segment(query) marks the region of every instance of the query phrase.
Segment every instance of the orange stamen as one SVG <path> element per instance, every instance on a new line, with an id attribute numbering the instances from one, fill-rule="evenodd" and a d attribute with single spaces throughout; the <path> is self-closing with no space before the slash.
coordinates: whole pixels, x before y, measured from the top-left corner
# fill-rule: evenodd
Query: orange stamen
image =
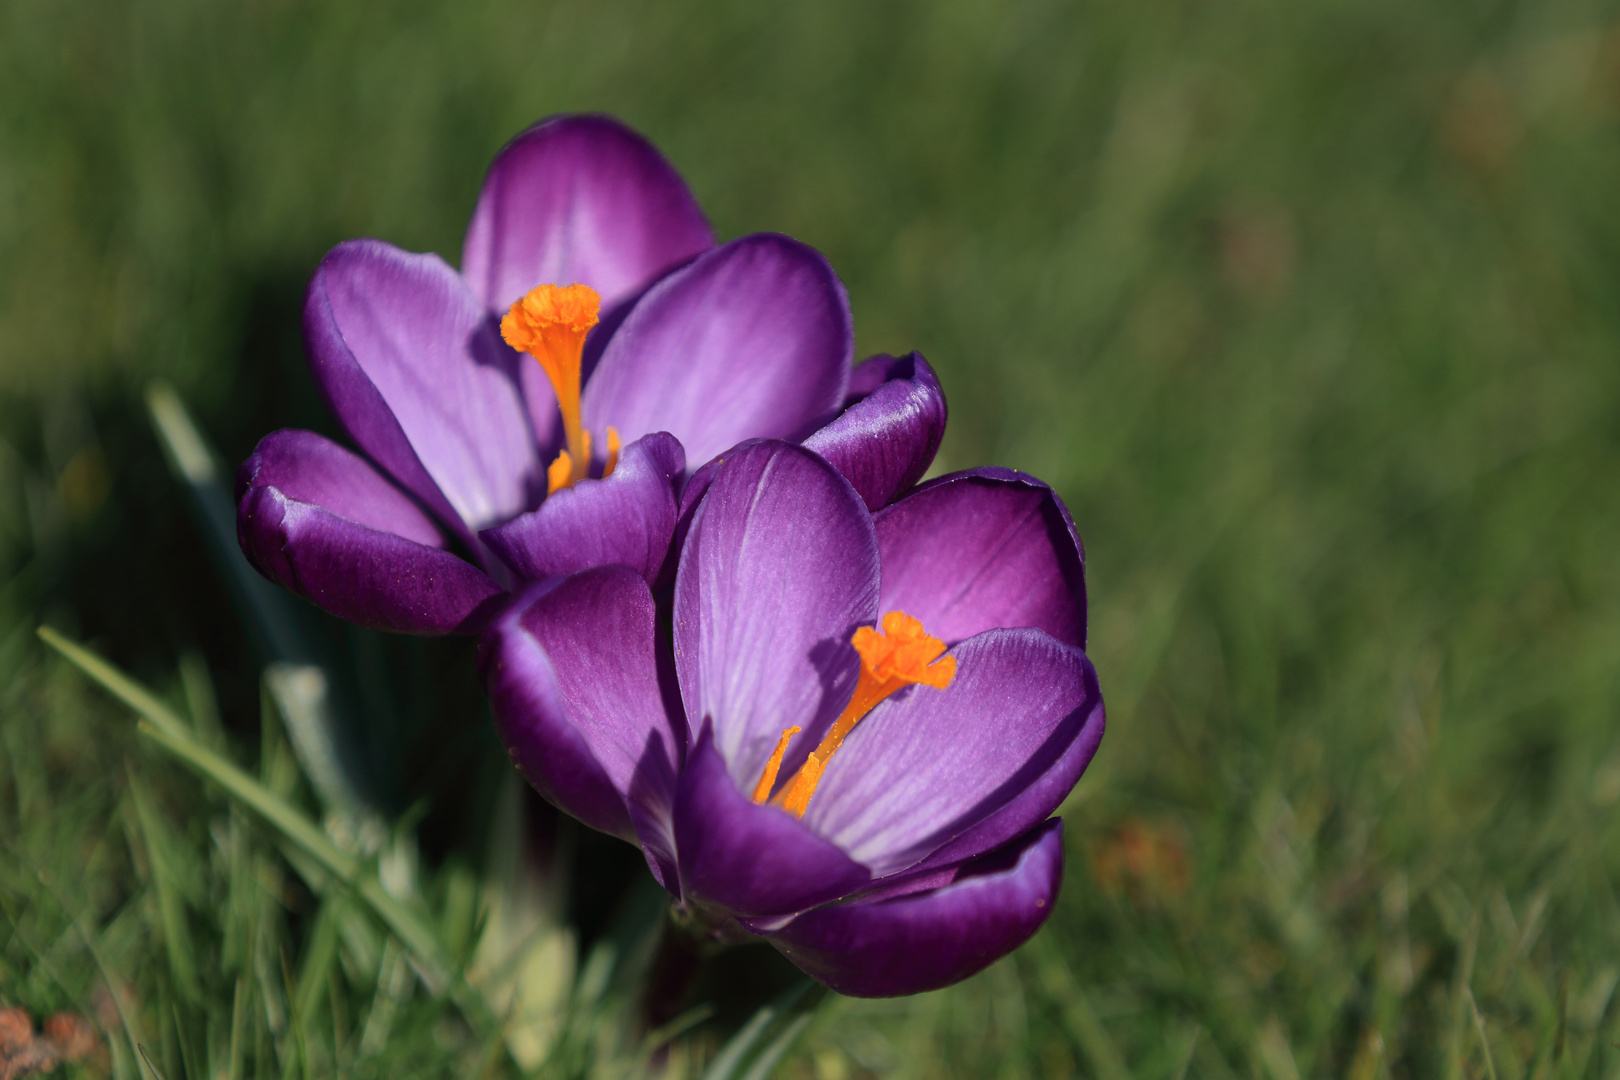
<path id="1" fill-rule="evenodd" d="M 574 481 L 572 474 L 572 466 L 573 458 L 567 450 L 561 450 L 547 470 L 548 487 L 547 492 L 548 496 L 563 488 L 571 486 Z M 586 442 L 588 448 L 589 433 L 585 432 Z"/>
<path id="2" fill-rule="evenodd" d="M 804 815 L 828 761 L 857 723 L 879 703 L 907 685 L 921 684 L 944 690 L 953 681 L 957 665 L 954 657 L 942 657 L 946 643 L 927 634 L 919 620 L 896 610 L 881 619 L 882 634 L 872 627 L 858 627 L 851 640 L 861 659 L 861 671 L 850 701 L 821 742 L 772 802 L 800 818 Z M 773 786 L 788 737 L 796 728 L 784 735 L 755 792 L 755 802 L 764 801 L 761 795 Z"/>
<path id="3" fill-rule="evenodd" d="M 761 778 L 755 789 L 752 798 L 756 804 L 763 804 L 768 798 L 771 790 L 774 786 L 788 744 L 792 737 L 800 732 L 801 728 L 797 726 L 791 726 L 783 732 L 775 749 L 765 768 Z"/>
<path id="4" fill-rule="evenodd" d="M 601 297 L 591 288 L 580 283 L 563 287 L 542 283 L 513 305 L 501 321 L 502 338 L 513 348 L 533 355 L 548 376 L 557 398 L 564 425 L 567 448 L 548 469 L 548 486 L 552 492 L 586 477 L 590 462 L 590 440 L 580 420 L 581 358 L 586 335 L 597 323 Z M 566 460 L 566 474 L 559 484 L 559 465 Z"/>
<path id="5" fill-rule="evenodd" d="M 621 447 L 619 435 L 615 427 L 610 426 L 606 428 L 607 444 L 607 456 L 602 475 L 603 480 L 611 475 L 616 467 Z"/>

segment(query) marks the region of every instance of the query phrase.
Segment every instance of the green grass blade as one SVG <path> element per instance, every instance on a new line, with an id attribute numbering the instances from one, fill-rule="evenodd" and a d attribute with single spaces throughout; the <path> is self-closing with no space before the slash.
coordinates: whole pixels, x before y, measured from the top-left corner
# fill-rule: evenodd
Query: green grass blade
<path id="1" fill-rule="evenodd" d="M 742 1080 L 746 1077 L 753 1077 L 753 1072 L 743 1072 L 751 1057 L 775 1022 L 794 1007 L 814 984 L 806 980 L 785 992 L 772 1002 L 760 1007 L 720 1050 L 703 1073 L 702 1080 Z M 796 1038 L 802 1028 L 794 1029 L 798 1016 L 784 1030 L 792 1029 L 792 1037 Z M 773 1040 L 755 1061 L 762 1061 L 775 1045 Z M 783 1044 L 783 1053 L 792 1039 Z"/>
<path id="2" fill-rule="evenodd" d="M 332 843 L 315 823 L 230 762 L 183 735 L 178 738 L 154 726 L 143 724 L 139 730 L 192 768 L 218 784 L 262 818 L 328 872 L 349 886 L 365 901 L 416 958 L 431 989 L 441 993 L 450 981 L 450 967 L 444 950 L 426 919 L 388 893 L 374 876 L 360 873 L 358 861 Z"/>
<path id="3" fill-rule="evenodd" d="M 326 870 L 344 882 L 353 882 L 358 872 L 357 860 L 334 845 L 317 825 L 244 771 L 196 742 L 183 733 L 177 735 L 157 725 L 143 722 L 139 730 L 197 772 L 218 784 L 319 863 Z"/>
<path id="4" fill-rule="evenodd" d="M 239 975 L 236 980 L 233 999 L 228 1060 L 227 1080 L 242 1080 L 244 1073 L 246 1028 L 248 1020 L 247 1009 L 247 989 L 245 979 Z"/>
<path id="5" fill-rule="evenodd" d="M 173 387 L 155 381 L 147 390 L 149 412 L 175 478 L 185 486 L 201 530 L 221 574 L 248 623 L 275 660 L 268 677 L 294 747 L 324 807 L 346 817 L 345 829 L 377 835 L 376 814 L 373 786 L 349 722 L 332 704 L 326 674 L 316 663 L 316 650 L 306 641 L 288 596 L 248 565 L 237 544 L 234 503 L 216 455 L 202 437 Z"/>
<path id="6" fill-rule="evenodd" d="M 702 1080 L 730 1080 L 738 1075 L 745 1058 L 763 1036 L 776 1014 L 772 1006 L 766 1005 L 758 1009 L 721 1049 L 712 1060 L 702 1076 Z"/>
<path id="7" fill-rule="evenodd" d="M 1097 1016 L 1089 998 L 1074 980 L 1062 958 L 1055 952 L 1048 950 L 1043 952 L 1038 962 L 1041 981 L 1054 1003 L 1058 1005 L 1064 1024 L 1070 1035 L 1089 1058 L 1100 1080 L 1131 1080 L 1131 1075 L 1120 1051 Z"/>
<path id="8" fill-rule="evenodd" d="M 337 905 L 342 902 L 337 896 L 328 896 L 323 900 L 316 918 L 315 928 L 302 959 L 296 985 L 294 1005 L 299 1025 L 306 1030 L 312 1027 L 322 996 L 329 987 L 331 970 L 337 956 L 338 938 L 338 922 Z"/>
<path id="9" fill-rule="evenodd" d="M 148 1053 L 144 1044 L 137 1044 L 137 1049 L 141 1060 L 145 1065 L 148 1071 L 158 1080 L 166 1080 L 165 1074 L 161 1072 L 153 1061 Z"/>
<path id="10" fill-rule="evenodd" d="M 158 893 L 160 917 L 166 950 L 177 987 L 188 1004 L 195 1006 L 201 1001 L 201 992 L 193 959 L 194 947 L 187 923 L 183 900 L 173 864 L 172 841 L 156 815 L 144 786 L 132 771 L 129 776 L 130 789 Z"/>
<path id="11" fill-rule="evenodd" d="M 449 985 L 451 969 L 445 951 L 427 920 L 391 896 L 373 876 L 361 873 L 357 859 L 338 848 L 314 822 L 232 762 L 199 743 L 193 733 L 149 691 L 111 665 L 47 627 L 39 629 L 41 638 L 145 718 L 138 730 L 200 774 L 218 784 L 336 878 L 354 888 L 414 956 L 431 988 L 440 993 Z"/>
<path id="12" fill-rule="evenodd" d="M 208 546 L 222 570 L 227 586 L 271 656 L 291 662 L 309 662 L 313 653 L 304 640 L 287 598 L 249 566 L 235 543 L 235 510 L 216 455 L 203 439 L 176 392 L 166 383 L 157 380 L 148 386 L 147 399 L 149 413 L 173 474 L 186 488 Z"/>
<path id="13" fill-rule="evenodd" d="M 1489 1080 L 1498 1080 L 1498 1075 L 1484 1021 L 1471 990 L 1465 987 L 1466 1002 L 1483 1051 L 1486 1067 L 1486 1073 Z"/>
<path id="14" fill-rule="evenodd" d="M 764 1048 L 744 1075 L 742 1080 L 768 1080 L 786 1054 L 813 1019 L 813 1014 L 805 1012 L 793 1018 L 769 1044 Z"/>
<path id="15" fill-rule="evenodd" d="M 204 744 L 217 749 L 225 744 L 225 735 L 211 673 L 203 656 L 195 650 L 188 649 L 180 655 L 179 668 L 193 727 Z"/>
<path id="16" fill-rule="evenodd" d="M 129 1006 L 124 989 L 124 982 L 117 977 L 90 928 L 84 915 L 74 913 L 65 900 L 42 874 L 36 872 L 39 883 L 68 917 L 73 930 L 79 937 L 105 984 L 132 1054 L 135 1058 L 137 1075 L 142 1075 L 142 1064 L 156 1076 L 156 1070 L 151 1070 L 142 1048 L 145 1038 L 138 1017 Z M 124 1073 L 117 1047 L 113 1047 L 113 1060 L 115 1075 Z"/>
<path id="17" fill-rule="evenodd" d="M 356 756 L 343 735 L 344 727 L 332 701 L 327 674 L 319 665 L 277 662 L 265 668 L 265 684 L 304 773 L 324 808 L 336 818 L 337 834 L 345 848 L 371 855 L 387 831 L 368 794 L 355 764 Z"/>
<path id="18" fill-rule="evenodd" d="M 184 736 L 188 731 L 187 725 L 152 693 L 92 651 L 68 639 L 48 626 L 40 626 L 37 631 L 40 638 L 111 693 L 149 721 L 158 729 L 172 735 Z"/>

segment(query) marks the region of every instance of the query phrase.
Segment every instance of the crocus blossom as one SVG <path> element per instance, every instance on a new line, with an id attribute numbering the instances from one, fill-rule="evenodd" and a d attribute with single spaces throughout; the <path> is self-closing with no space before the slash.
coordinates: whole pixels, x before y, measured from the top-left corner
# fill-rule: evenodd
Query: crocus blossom
<path id="1" fill-rule="evenodd" d="M 1051 913 L 1062 873 L 1061 822 L 1051 817 L 1090 760 L 1104 731 L 1104 705 L 1086 654 L 1083 555 L 1068 512 L 1045 484 L 1007 469 L 981 469 L 938 478 L 872 514 L 852 483 L 817 453 L 783 441 L 758 440 L 736 447 L 714 463 L 680 551 L 670 637 L 661 645 L 653 600 L 644 578 L 623 567 L 596 568 L 532 585 L 492 624 L 481 643 L 481 668 L 503 738 L 516 764 L 544 796 L 586 824 L 640 845 L 653 874 L 692 917 L 724 934 L 760 934 L 811 976 L 846 994 L 881 997 L 937 988 L 972 974 L 1025 941 Z"/>
<path id="2" fill-rule="evenodd" d="M 572 115 L 539 124 L 514 139 L 493 162 L 467 232 L 460 273 L 433 254 L 411 254 L 377 240 L 350 240 L 327 254 L 305 298 L 304 328 L 312 375 L 330 411 L 359 453 L 305 430 L 267 435 L 238 473 L 238 533 L 243 550 L 262 573 L 338 616 L 366 625 L 419 634 L 478 633 L 521 582 L 607 564 L 628 566 L 649 582 L 664 575 L 687 473 L 748 437 L 809 438 L 855 482 L 870 505 L 879 507 L 919 479 L 936 451 L 946 415 L 938 383 L 921 357 L 876 357 L 851 371 L 853 335 L 845 290 L 822 255 L 785 235 L 752 234 L 719 246 L 682 178 L 645 139 L 609 118 Z"/>

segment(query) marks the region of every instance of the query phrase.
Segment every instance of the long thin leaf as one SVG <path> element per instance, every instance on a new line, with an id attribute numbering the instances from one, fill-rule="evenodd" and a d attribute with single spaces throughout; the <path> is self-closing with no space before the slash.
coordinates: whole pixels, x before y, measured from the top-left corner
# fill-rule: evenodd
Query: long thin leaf
<path id="1" fill-rule="evenodd" d="M 758 1009 L 721 1049 L 712 1060 L 703 1075 L 702 1080 L 730 1080 L 738 1075 L 746 1057 L 754 1048 L 776 1016 L 776 1012 L 769 1004 Z"/>
<path id="2" fill-rule="evenodd" d="M 358 859 L 337 847 L 316 824 L 233 763 L 198 742 L 194 735 L 148 690 L 105 661 L 46 627 L 39 630 L 40 636 L 83 671 L 145 717 L 138 730 L 204 776 L 212 780 L 263 819 L 336 878 L 354 888 L 415 957 L 430 985 L 441 991 L 448 979 L 449 967 L 445 954 L 426 920 L 391 896 L 374 876 L 361 874 Z"/>
<path id="3" fill-rule="evenodd" d="M 423 976 L 435 993 L 442 992 L 448 982 L 450 965 L 428 921 L 389 894 L 374 876 L 360 873 L 358 861 L 332 843 L 317 825 L 233 764 L 187 737 L 175 737 L 153 725 L 142 723 L 141 732 L 224 789 L 272 825 L 329 873 L 354 889 L 401 941 L 421 966 Z"/>
<path id="4" fill-rule="evenodd" d="M 791 1012 L 814 984 L 806 980 L 791 988 L 773 1001 L 759 1008 L 716 1055 L 703 1075 L 702 1080 L 743 1080 L 755 1077 L 754 1071 L 744 1072 L 745 1065 L 765 1061 L 782 1036 L 766 1045 L 757 1058 L 753 1056 L 768 1032 L 781 1017 Z M 792 1033 L 781 1045 L 778 1058 L 802 1029 L 799 1020 L 809 1020 L 809 1009 L 788 1022 L 782 1033 Z M 768 1066 L 774 1067 L 774 1059 Z"/>
<path id="5" fill-rule="evenodd" d="M 1097 1016 L 1089 998 L 1074 980 L 1062 958 L 1052 950 L 1042 954 L 1038 964 L 1039 975 L 1052 1000 L 1059 1008 L 1062 1019 L 1071 1036 L 1086 1054 L 1101 1080 L 1130 1080 L 1130 1074 L 1122 1054 Z"/>
<path id="6" fill-rule="evenodd" d="M 153 424 L 176 479 L 186 488 L 196 520 L 219 571 L 251 632 L 259 639 L 272 663 L 269 678 L 296 752 L 324 808 L 340 817 L 341 832 L 381 835 L 372 782 L 353 727 L 332 704 L 327 675 L 316 663 L 317 655 L 300 629 L 297 614 L 285 593 L 271 584 L 248 564 L 237 543 L 235 506 L 217 456 L 201 435 L 174 389 L 157 381 L 148 387 L 147 400 Z"/>
<path id="7" fill-rule="evenodd" d="M 185 486 L 206 541 L 236 602 L 242 607 L 250 626 L 272 658 L 295 663 L 309 662 L 313 658 L 286 597 L 248 565 L 235 544 L 235 507 L 224 483 L 218 457 L 206 443 L 174 389 L 160 380 L 149 385 L 146 399 L 155 430 L 174 475 Z"/>
<path id="8" fill-rule="evenodd" d="M 151 805 L 151 801 L 137 775 L 132 770 L 128 778 L 132 797 L 158 893 L 160 916 L 166 950 L 177 987 L 188 1004 L 199 1004 L 201 993 L 193 957 L 193 947 L 171 853 L 171 839 Z"/>
<path id="9" fill-rule="evenodd" d="M 159 729 L 175 735 L 184 735 L 188 729 L 181 719 L 148 690 L 92 651 L 69 640 L 48 626 L 40 626 L 37 631 L 39 637 L 85 673 Z"/>
<path id="10" fill-rule="evenodd" d="M 765 1048 L 753 1062 L 742 1080 L 768 1080 L 787 1052 L 813 1019 L 812 1013 L 806 1012 L 793 1018 Z"/>
<path id="11" fill-rule="evenodd" d="M 52 885 L 44 872 L 35 869 L 35 878 L 68 917 L 73 930 L 78 936 L 99 972 L 106 987 L 136 1063 L 136 1073 L 141 1076 L 143 1065 L 149 1066 L 142 1049 L 144 1038 L 138 1015 L 128 1008 L 123 982 L 117 977 L 99 945 L 96 934 L 92 933 L 87 917 L 81 913 L 75 913 Z M 119 1053 L 114 1045 L 113 1061 L 115 1073 L 122 1073 Z"/>
<path id="12" fill-rule="evenodd" d="M 1498 1080 L 1498 1074 L 1495 1066 L 1494 1059 L 1484 1021 L 1471 990 L 1465 987 L 1466 1002 L 1484 1054 L 1487 1074 L 1490 1080 Z"/>

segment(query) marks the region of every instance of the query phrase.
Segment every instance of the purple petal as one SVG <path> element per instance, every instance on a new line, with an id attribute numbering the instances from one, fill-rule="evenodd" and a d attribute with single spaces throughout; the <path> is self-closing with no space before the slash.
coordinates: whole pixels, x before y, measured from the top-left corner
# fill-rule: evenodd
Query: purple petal
<path id="1" fill-rule="evenodd" d="M 945 690 L 915 686 L 880 704 L 860 722 L 828 764 L 803 821 L 881 877 L 905 869 L 998 810 L 1044 776 L 1078 738 L 1095 709 L 1095 680 L 1085 654 L 1038 631 L 1022 628 L 987 631 L 951 650 L 957 661 L 955 681 Z"/>
<path id="2" fill-rule="evenodd" d="M 723 465 L 725 458 L 712 458 L 687 477 L 681 491 L 678 520 L 673 545 L 674 550 L 678 552 L 684 550 L 685 542 L 698 508 L 711 483 Z M 733 448 L 731 457 L 750 447 L 767 440 L 746 440 Z"/>
<path id="3" fill-rule="evenodd" d="M 478 634 L 505 601 L 507 594 L 479 570 L 449 552 L 356 522 L 315 505 L 292 498 L 274 485 L 250 482 L 238 509 L 238 540 L 249 561 L 267 577 L 336 616 L 364 626 L 419 635 Z M 355 498 L 347 504 L 350 511 L 369 500 Z M 386 488 L 386 481 L 377 475 L 376 485 Z"/>
<path id="4" fill-rule="evenodd" d="M 664 271 L 713 245 L 713 234 L 692 195 L 676 171 L 645 138 L 610 117 L 585 115 L 559 117 L 534 125 L 507 144 L 492 162 L 466 235 L 461 269 L 483 304 L 500 313 L 538 284 L 584 283 L 599 292 L 606 310 L 646 285 Z"/>
<path id="5" fill-rule="evenodd" d="M 859 661 L 849 642 L 855 627 L 876 621 L 879 567 L 870 518 L 852 487 L 823 460 L 800 446 L 765 440 L 727 454 L 702 500 L 682 549 L 674 600 L 674 642 L 681 692 L 690 724 L 695 728 L 707 718 L 714 725 L 716 746 L 732 771 L 735 786 L 751 791 L 782 732 L 794 724 L 804 729 L 793 748 L 811 744 L 850 700 Z"/>
<path id="6" fill-rule="evenodd" d="M 311 283 L 305 306 L 305 330 L 314 378 L 331 410 L 356 444 L 448 523 L 474 530 L 508 519 L 528 507 L 544 477 L 528 415 L 518 387 L 519 355 L 498 340 L 489 316 L 458 275 L 434 255 L 412 255 L 373 239 L 343 243 L 326 256 Z"/>
<path id="7" fill-rule="evenodd" d="M 610 341 L 583 394 L 583 414 L 593 431 L 614 425 L 625 440 L 664 429 L 680 439 L 694 467 L 750 437 L 797 438 L 838 408 L 844 399 L 853 347 L 852 321 L 844 288 L 820 253 L 785 236 L 755 233 L 714 249 L 664 278 L 640 300 Z"/>
<path id="8" fill-rule="evenodd" d="M 645 580 L 626 567 L 606 566 L 532 585 L 491 627 L 480 646 L 480 666 L 501 736 L 516 764 L 542 796 L 591 827 L 636 842 L 638 827 L 667 830 L 679 753 L 659 691 L 655 659 L 655 608 Z"/>
<path id="9" fill-rule="evenodd" d="M 1055 819 L 1008 848 L 958 868 L 951 883 L 929 891 L 885 899 L 864 898 L 811 910 L 769 935 L 774 945 L 803 971 L 842 994 L 863 997 L 899 996 L 941 988 L 974 974 L 1026 942 L 1051 914 L 1061 882 L 1063 866 L 1061 821 Z"/>
<path id="10" fill-rule="evenodd" d="M 1093 668 L 1088 663 L 1085 715 L 1080 732 L 1060 758 L 1043 774 L 1005 805 L 937 849 L 918 865 L 918 870 L 927 870 L 971 859 L 996 848 L 1023 834 L 1052 815 L 1066 799 L 1095 755 L 1105 730 L 1105 707 Z"/>
<path id="11" fill-rule="evenodd" d="M 804 440 L 804 445 L 825 457 L 848 478 L 871 510 L 877 510 L 917 482 L 931 465 L 945 430 L 947 411 L 944 395 L 932 370 L 920 354 L 914 352 L 906 357 L 874 356 L 858 366 L 852 376 L 851 397 L 859 388 L 860 394 L 840 416 Z"/>
<path id="12" fill-rule="evenodd" d="M 1069 512 L 1049 487 L 1032 477 L 1009 469 L 983 468 L 935 479 L 873 516 L 883 556 L 883 611 L 902 610 L 920 619 L 931 634 L 953 643 L 995 627 L 1030 625 L 1076 647 L 1084 646 L 1086 613 L 1083 552 Z"/>
<path id="13" fill-rule="evenodd" d="M 688 756 L 675 799 L 674 830 L 684 897 L 740 915 L 761 916 L 788 914 L 850 893 L 869 881 L 870 875 L 835 846 L 814 834 L 789 813 L 773 806 L 756 804 L 739 789 L 713 743 L 713 729 L 705 724 Z"/>
<path id="14" fill-rule="evenodd" d="M 650 583 L 656 581 L 669 551 L 678 513 L 674 484 L 684 474 L 685 458 L 679 442 L 666 433 L 655 433 L 625 447 L 615 472 L 605 479 L 587 479 L 550 495 L 536 510 L 480 534 L 482 539 L 521 579 L 534 580 L 553 575 L 564 575 L 596 565 L 621 564 L 633 568 Z"/>
<path id="15" fill-rule="evenodd" d="M 309 431 L 284 429 L 265 436 L 239 470 L 237 486 L 238 502 L 253 488 L 275 486 L 290 500 L 317 506 L 341 518 L 432 547 L 445 548 L 445 538 L 436 524 L 418 505 L 386 479 L 368 461 L 324 437 Z"/>

